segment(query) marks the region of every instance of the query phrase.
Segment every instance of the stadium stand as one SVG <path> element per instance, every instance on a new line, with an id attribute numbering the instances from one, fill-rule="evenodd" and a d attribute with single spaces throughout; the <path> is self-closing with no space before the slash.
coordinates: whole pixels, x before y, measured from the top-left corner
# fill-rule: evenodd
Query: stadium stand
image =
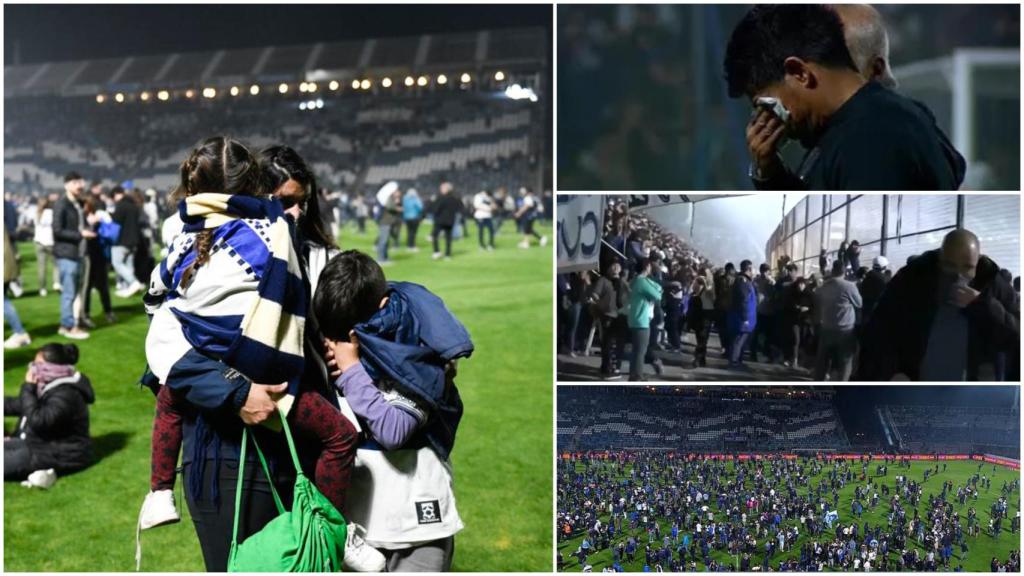
<path id="1" fill-rule="evenodd" d="M 563 450 L 592 450 L 642 448 L 703 452 L 744 450 L 753 451 L 839 449 L 850 446 L 836 410 L 829 401 L 816 399 L 773 399 L 769 401 L 736 397 L 703 398 L 665 394 L 643 394 L 624 396 L 613 394 L 594 394 L 585 386 L 559 389 L 557 436 L 559 448 Z"/>
<path id="2" fill-rule="evenodd" d="M 109 183 L 131 178 L 137 187 L 168 191 L 178 180 L 178 166 L 194 143 L 213 133 L 230 134 L 255 148 L 286 142 L 310 160 L 323 186 L 370 193 L 392 179 L 404 186 L 432 190 L 445 177 L 462 191 L 539 185 L 551 173 L 544 142 L 548 111 L 535 100 L 506 97 L 502 92 L 514 82 L 540 93 L 546 79 L 545 31 L 537 29 L 510 29 L 467 34 L 380 39 L 362 41 L 5 67 L 5 192 L 34 195 L 60 189 L 62 175 L 72 169 Z"/>
<path id="3" fill-rule="evenodd" d="M 1008 407 L 933 406 L 929 405 L 886 405 L 882 411 L 894 431 L 903 450 L 918 452 L 992 453 L 1016 458 L 1019 452 L 1020 422 L 1019 413 Z"/>

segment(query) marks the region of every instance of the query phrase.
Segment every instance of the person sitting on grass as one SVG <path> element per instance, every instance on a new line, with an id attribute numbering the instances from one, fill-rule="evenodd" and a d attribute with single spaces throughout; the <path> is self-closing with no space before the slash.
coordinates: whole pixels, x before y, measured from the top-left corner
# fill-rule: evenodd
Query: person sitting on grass
<path id="1" fill-rule="evenodd" d="M 454 547 L 454 535 L 464 527 L 455 504 L 450 456 L 464 408 L 454 381 L 457 359 L 471 356 L 474 346 L 466 329 L 448 310 L 441 299 L 422 286 L 406 282 L 388 282 L 379 264 L 363 253 L 351 249 L 334 257 L 323 270 L 313 300 L 313 314 L 319 321 L 335 386 L 342 393 L 356 424 L 365 432 L 365 441 L 359 446 L 345 514 L 349 520 L 366 527 L 365 542 L 381 550 L 387 558 L 387 571 L 450 571 Z"/>
<path id="2" fill-rule="evenodd" d="M 40 348 L 28 368 L 25 379 L 18 396 L 4 398 L 4 416 L 16 416 L 20 418 L 13 436 L 4 438 L 4 481 L 19 481 L 28 479 L 32 486 L 47 488 L 53 484 L 57 474 L 64 475 L 84 469 L 94 462 L 93 446 L 89 431 L 89 405 L 95 402 L 95 395 L 89 379 L 74 367 L 79 358 L 79 350 L 75 344 L 48 343 Z"/>

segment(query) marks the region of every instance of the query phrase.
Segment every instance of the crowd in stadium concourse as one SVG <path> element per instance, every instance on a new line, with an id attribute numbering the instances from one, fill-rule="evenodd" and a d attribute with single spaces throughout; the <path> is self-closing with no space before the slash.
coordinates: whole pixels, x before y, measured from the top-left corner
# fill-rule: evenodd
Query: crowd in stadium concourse
<path id="1" fill-rule="evenodd" d="M 607 207 L 599 270 L 561 274 L 557 277 L 559 353 L 574 356 L 585 353 L 592 327 L 600 345 L 601 375 L 606 379 L 622 379 L 622 360 L 629 360 L 629 381 L 643 381 L 646 364 L 660 377 L 665 357 L 677 357 L 683 365 L 696 369 L 707 366 L 708 355 L 719 351 L 731 370 L 748 372 L 753 369 L 746 361 L 776 363 L 822 380 L 1019 381 L 1020 279 L 983 254 L 985 246 L 969 230 L 959 229 L 947 234 L 941 246 L 909 258 L 903 267 L 893 266 L 884 255 L 863 263 L 858 240 L 842 241 L 835 259 L 822 250 L 818 269 L 831 272 L 803 277 L 787 255 L 772 263 L 746 259 L 737 264 L 711 262 L 676 235 L 667 232 L 645 214 L 629 211 L 624 201 L 612 199 Z M 693 348 L 684 355 L 684 343 L 692 331 Z M 712 331 L 717 333 L 718 350 L 712 349 Z"/>

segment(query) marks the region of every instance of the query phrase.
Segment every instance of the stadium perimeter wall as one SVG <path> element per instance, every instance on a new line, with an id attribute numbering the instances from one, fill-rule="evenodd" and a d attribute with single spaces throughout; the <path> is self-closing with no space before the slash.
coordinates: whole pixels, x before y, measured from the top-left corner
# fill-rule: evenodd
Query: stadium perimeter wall
<path id="1" fill-rule="evenodd" d="M 896 458 L 923 461 L 975 460 L 1004 466 L 1016 470 L 1021 469 L 1019 460 L 988 454 L 904 454 L 895 456 Z M 798 459 L 801 455 L 788 453 L 776 454 L 686 454 L 670 453 L 667 457 L 691 460 L 701 459 L 724 460 L 756 460 L 772 458 L 782 458 L 788 460 Z M 857 460 L 867 457 L 881 455 L 842 453 L 836 454 L 819 455 L 818 459 L 829 460 Z M 589 452 L 563 453 L 561 457 L 565 459 L 584 456 L 597 457 L 607 459 L 614 456 L 615 452 Z"/>

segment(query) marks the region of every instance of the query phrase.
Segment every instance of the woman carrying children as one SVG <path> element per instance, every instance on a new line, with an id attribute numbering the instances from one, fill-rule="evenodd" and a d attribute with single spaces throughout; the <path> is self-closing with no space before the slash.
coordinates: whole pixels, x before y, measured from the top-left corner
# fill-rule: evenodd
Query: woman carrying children
<path id="1" fill-rule="evenodd" d="M 315 218 L 315 202 L 305 202 L 315 185 L 300 158 L 286 148 L 266 150 L 259 161 L 237 141 L 218 137 L 202 142 L 181 166 L 182 217 L 187 226 L 164 263 L 155 271 L 146 304 L 156 310 L 147 343 L 151 368 L 161 383 L 154 434 L 152 490 L 139 518 L 142 526 L 151 498 L 173 486 L 174 434 L 183 436 L 183 475 L 187 482 L 186 496 L 208 571 L 226 571 L 229 554 L 242 427 L 247 424 L 270 461 L 273 481 L 284 501 L 289 501 L 293 474 L 282 435 L 255 425 L 275 422 L 277 410 L 285 410 L 299 440 L 300 455 L 317 487 L 340 509 L 344 502 L 357 433 L 327 398 L 327 385 L 317 383 L 320 366 L 307 360 L 309 345 L 304 322 L 311 294 L 309 258 L 326 259 L 331 241 Z M 239 541 L 244 541 L 278 514 L 266 477 L 254 460 L 246 469 Z M 247 310 L 238 326 L 241 309 L 231 312 L 229 291 L 253 290 L 254 269 L 263 275 L 276 274 L 274 282 L 260 282 L 259 304 Z M 360 544 L 352 529 L 346 547 L 345 569 L 366 569 L 352 562 L 373 562 L 376 552 Z M 260 322 L 281 322 L 273 332 L 279 339 L 259 354 L 252 354 L 253 344 L 269 344 L 258 339 Z M 223 315 L 202 316 L 201 299 L 219 296 L 217 290 L 225 291 L 224 300 L 210 307 Z M 278 314 L 253 318 L 265 299 L 277 303 Z M 229 241 L 232 230 L 263 239 L 244 244 Z M 193 289 L 200 308 L 182 307 Z M 249 250 L 268 250 L 273 254 L 256 258 Z M 283 202 L 269 201 L 267 192 L 279 193 Z M 251 379 L 242 374 L 274 375 Z M 161 315 L 161 308 L 178 307 Z M 233 343 L 226 347 L 217 338 Z M 264 288 L 276 284 L 279 291 Z"/>

